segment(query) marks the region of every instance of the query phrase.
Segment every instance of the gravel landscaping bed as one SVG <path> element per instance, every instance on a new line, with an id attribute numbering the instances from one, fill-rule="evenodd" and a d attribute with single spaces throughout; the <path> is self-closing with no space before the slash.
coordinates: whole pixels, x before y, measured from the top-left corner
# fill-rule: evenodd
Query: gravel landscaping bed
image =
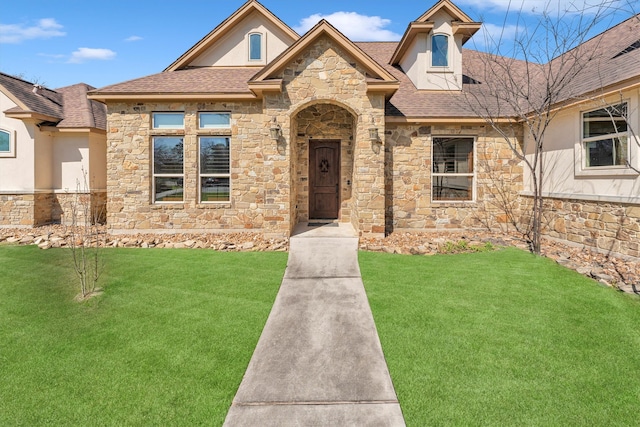
<path id="1" fill-rule="evenodd" d="M 383 239 L 360 238 L 360 250 L 427 256 L 442 253 L 452 253 L 486 251 L 508 246 L 512 246 L 527 250 L 529 245 L 520 236 L 478 231 L 457 232 L 393 233 Z M 98 231 L 100 244 L 105 247 L 150 248 L 197 248 L 224 251 L 288 251 L 288 239 L 265 239 L 261 234 L 248 232 L 208 234 L 196 233 L 170 234 L 153 234 L 107 235 L 104 227 L 100 227 Z M 596 252 L 586 248 L 567 245 L 556 241 L 544 240 L 542 249 L 543 255 L 604 285 L 613 287 L 624 292 L 640 294 L 640 260 L 628 258 L 623 259 Z M 42 249 L 69 246 L 72 235 L 71 228 L 59 225 L 49 225 L 35 228 L 10 228 L 0 229 L 0 242 L 28 245 L 37 245 Z"/>

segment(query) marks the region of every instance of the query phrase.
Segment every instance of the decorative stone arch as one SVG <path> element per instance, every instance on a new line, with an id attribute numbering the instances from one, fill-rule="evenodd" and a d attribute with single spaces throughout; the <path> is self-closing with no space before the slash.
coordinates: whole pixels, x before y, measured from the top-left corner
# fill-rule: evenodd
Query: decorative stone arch
<path id="1" fill-rule="evenodd" d="M 310 164 L 313 160 L 313 155 L 310 155 L 310 145 L 325 141 L 339 148 L 339 169 L 332 169 L 332 173 L 336 173 L 339 184 L 336 219 L 341 222 L 352 222 L 352 213 L 353 197 L 352 184 L 354 180 L 354 164 L 355 142 L 360 121 L 360 115 L 353 107 L 330 98 L 314 98 L 297 104 L 290 109 L 291 172 L 292 180 L 292 225 L 309 221 L 313 213 L 313 181 L 314 175 L 310 170 Z"/>

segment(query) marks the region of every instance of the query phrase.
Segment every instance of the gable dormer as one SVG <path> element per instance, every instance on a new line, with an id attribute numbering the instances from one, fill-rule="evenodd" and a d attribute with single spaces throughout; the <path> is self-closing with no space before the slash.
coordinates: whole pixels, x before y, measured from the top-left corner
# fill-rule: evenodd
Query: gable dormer
<path id="1" fill-rule="evenodd" d="M 227 67 L 250 66 L 264 66 L 274 59 L 301 37 L 256 0 L 249 0 L 233 14 L 168 67 L 165 71 L 172 71 L 192 67 Z"/>
<path id="2" fill-rule="evenodd" d="M 474 22 L 463 12 L 449 0 L 441 0 L 430 9 L 409 25 L 391 60 L 391 65 L 399 65 L 418 89 L 429 90 L 462 90 L 462 47 L 480 27 L 481 23 Z"/>

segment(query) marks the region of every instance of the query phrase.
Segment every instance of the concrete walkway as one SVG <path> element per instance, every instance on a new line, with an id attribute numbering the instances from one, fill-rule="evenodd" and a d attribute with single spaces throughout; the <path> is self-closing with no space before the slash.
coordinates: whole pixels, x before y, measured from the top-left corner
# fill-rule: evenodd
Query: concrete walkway
<path id="1" fill-rule="evenodd" d="M 357 261 L 358 240 L 351 225 L 333 224 L 320 227 L 299 227 L 291 238 L 288 264 L 280 290 L 241 384 L 225 421 L 225 426 L 405 426 L 404 421 L 388 371 L 363 285 Z"/>

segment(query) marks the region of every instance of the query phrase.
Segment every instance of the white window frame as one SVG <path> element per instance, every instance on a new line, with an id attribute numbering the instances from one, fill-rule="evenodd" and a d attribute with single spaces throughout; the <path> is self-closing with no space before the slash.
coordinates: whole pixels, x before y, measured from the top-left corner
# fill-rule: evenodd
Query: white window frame
<path id="1" fill-rule="evenodd" d="M 7 134 L 9 138 L 9 147 L 8 151 L 0 151 L 0 158 L 12 158 L 16 157 L 16 149 L 15 151 L 16 143 L 16 131 L 8 128 L 0 127 L 0 132 Z"/>
<path id="2" fill-rule="evenodd" d="M 452 37 L 448 34 L 444 33 L 432 33 L 429 39 L 429 68 L 435 70 L 449 70 L 451 67 L 452 56 L 451 58 L 452 51 L 451 46 L 451 41 Z M 434 52 L 433 48 L 434 38 L 438 36 L 446 37 L 447 43 L 447 51 L 446 53 L 447 65 L 433 65 L 434 56 Z"/>
<path id="3" fill-rule="evenodd" d="M 431 199 L 431 203 L 441 203 L 445 204 L 454 203 L 475 203 L 477 199 L 477 139 L 475 136 L 461 135 L 438 135 L 431 138 L 431 163 L 430 167 L 431 185 L 430 183 Z M 434 151 L 435 140 L 440 138 L 444 139 L 448 138 L 465 139 L 472 139 L 473 172 L 469 173 L 447 173 L 443 172 L 433 173 L 433 166 L 435 161 L 434 156 L 435 149 Z M 465 200 L 438 200 L 434 198 L 434 178 L 441 177 L 471 177 L 472 179 L 471 187 L 472 195 L 471 199 Z"/>
<path id="4" fill-rule="evenodd" d="M 223 111 L 203 111 L 198 113 L 198 129 L 231 129 L 231 113 Z M 202 116 L 207 114 L 212 114 L 227 115 L 229 118 L 229 124 L 225 125 L 202 126 Z"/>
<path id="5" fill-rule="evenodd" d="M 609 103 L 603 106 L 583 111 L 580 114 L 580 141 L 581 167 L 582 171 L 596 173 L 610 171 L 614 172 L 618 171 L 630 170 L 628 164 L 620 165 L 587 166 L 587 143 L 597 141 L 625 137 L 626 139 L 626 152 L 624 157 L 626 162 L 631 162 L 631 144 L 633 143 L 632 136 L 629 130 L 630 125 L 628 116 L 629 112 L 630 104 L 629 100 L 622 100 L 621 102 Z M 585 115 L 589 113 L 624 104 L 626 104 L 627 118 L 626 117 L 627 126 L 627 130 L 622 132 L 615 131 L 615 133 L 590 137 L 585 137 L 584 132 Z M 610 118 L 604 120 L 611 120 Z"/>
<path id="6" fill-rule="evenodd" d="M 231 200 L 232 181 L 231 180 L 231 136 L 228 135 L 216 136 L 199 135 L 198 140 L 198 203 L 205 204 L 229 204 Z M 202 152 L 201 147 L 201 142 L 202 138 L 219 138 L 228 140 L 229 152 L 229 173 L 202 173 L 202 169 L 201 156 Z M 202 178 L 227 178 L 229 181 L 229 195 L 228 200 L 220 201 L 206 201 L 202 200 Z"/>
<path id="7" fill-rule="evenodd" d="M 247 35 L 248 52 L 248 61 L 252 63 L 261 63 L 265 61 L 266 50 L 265 47 L 265 34 L 258 32 L 253 31 Z M 252 36 L 256 36 L 256 35 L 260 37 L 260 58 L 256 59 L 251 57 L 251 50 L 252 46 L 251 42 Z"/>
<path id="8" fill-rule="evenodd" d="M 165 135 L 163 136 L 153 136 L 151 142 L 151 147 L 152 191 L 152 199 L 154 204 L 181 204 L 185 203 L 185 161 L 184 157 L 185 147 L 185 140 L 184 136 L 169 136 Z M 166 174 L 156 173 L 155 166 L 155 140 L 161 138 L 182 139 L 183 147 L 183 161 L 182 174 Z M 182 179 L 182 187 L 183 193 L 182 200 L 170 201 L 162 201 L 156 199 L 156 177 L 161 178 L 174 178 Z"/>
<path id="9" fill-rule="evenodd" d="M 184 112 L 178 111 L 176 112 L 152 112 L 151 118 L 151 122 L 152 129 L 166 130 L 175 129 L 184 129 L 185 127 L 184 123 L 185 119 L 185 115 Z M 161 127 L 156 125 L 156 117 L 165 115 L 163 116 L 174 115 L 182 115 L 182 125 L 178 126 Z"/>

